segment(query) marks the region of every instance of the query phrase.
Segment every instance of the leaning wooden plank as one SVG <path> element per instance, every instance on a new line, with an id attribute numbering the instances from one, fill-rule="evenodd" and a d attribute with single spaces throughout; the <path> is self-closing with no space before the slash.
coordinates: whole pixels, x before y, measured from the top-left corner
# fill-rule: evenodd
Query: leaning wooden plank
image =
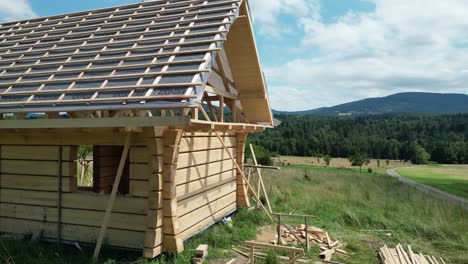
<path id="1" fill-rule="evenodd" d="M 125 165 L 127 158 L 130 146 L 131 135 L 130 132 L 127 136 L 126 141 L 120 162 L 115 179 L 115 180 L 109 200 L 105 215 L 104 216 L 96 246 L 95 250 L 93 255 L 94 259 L 97 259 L 99 255 L 105 234 L 113 207 L 120 182 Z"/>
<path id="2" fill-rule="evenodd" d="M 265 188 L 261 171 L 261 169 L 257 167 L 256 169 L 258 177 L 259 177 L 259 182 L 263 192 L 266 202 L 268 208 L 271 214 L 272 213 L 273 213 L 270 203 L 269 199 L 268 194 Z M 255 166 L 257 166 L 259 165 L 257 161 L 254 149 L 252 144 L 250 144 L 250 148 L 252 156 Z"/>

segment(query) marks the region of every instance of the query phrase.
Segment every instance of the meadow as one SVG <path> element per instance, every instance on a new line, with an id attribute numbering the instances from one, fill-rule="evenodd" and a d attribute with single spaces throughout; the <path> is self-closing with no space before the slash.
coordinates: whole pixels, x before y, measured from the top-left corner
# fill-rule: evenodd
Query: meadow
<path id="1" fill-rule="evenodd" d="M 306 165 L 292 165 L 283 167 L 278 171 L 264 171 L 264 178 L 274 212 L 306 214 L 318 216 L 310 224 L 325 229 L 333 239 L 342 241 L 346 250 L 351 253 L 351 257 L 334 257 L 335 261 L 351 264 L 356 263 L 380 263 L 377 254 L 379 247 L 385 244 L 392 246 L 396 244 L 411 244 L 416 251 L 444 257 L 454 264 L 468 263 L 468 213 L 455 205 L 434 198 L 398 182 L 395 178 L 379 173 L 359 172 L 353 169 L 340 168 L 329 168 Z M 210 245 L 209 263 L 224 263 L 234 256 L 230 250 L 233 245 L 241 245 L 246 240 L 256 239 L 258 230 L 274 230 L 274 223 L 269 221 L 261 210 L 251 211 L 243 209 L 233 219 L 234 228 L 230 228 L 222 224 L 216 225 L 187 243 L 185 252 L 179 255 L 168 254 L 154 260 L 142 260 L 138 254 L 107 249 L 98 263 L 111 264 L 115 263 L 136 264 L 165 264 L 169 263 L 182 264 L 189 263 L 196 246 L 202 242 Z M 72 247 L 25 241 L 0 240 L 0 263 L 92 263 L 91 258 L 92 248 L 86 248 L 82 253 Z M 313 247 L 307 255 L 313 260 L 318 260 L 318 249 Z"/>
<path id="2" fill-rule="evenodd" d="M 449 193 L 462 197 L 468 198 L 468 165 L 420 165 L 422 166 L 402 167 L 395 170 L 402 176 L 420 183 L 428 185 Z"/>

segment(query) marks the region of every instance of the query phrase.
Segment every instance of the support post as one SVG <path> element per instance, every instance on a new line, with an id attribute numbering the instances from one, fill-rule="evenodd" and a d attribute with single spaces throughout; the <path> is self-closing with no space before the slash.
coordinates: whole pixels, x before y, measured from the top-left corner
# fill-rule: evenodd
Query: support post
<path id="1" fill-rule="evenodd" d="M 237 184 L 237 206 L 240 207 L 250 207 L 250 203 L 247 192 L 247 187 L 246 189 L 247 184 L 245 180 L 243 179 L 241 173 L 237 172 L 236 180 Z M 239 166 L 239 167 L 243 167 L 245 154 L 245 142 L 247 138 L 247 133 L 238 133 L 237 135 L 236 150 L 237 152 L 236 161 Z M 246 180 L 249 181 L 249 179 Z"/>
<path id="2" fill-rule="evenodd" d="M 62 181 L 63 183 L 62 176 L 62 157 L 63 147 L 60 145 L 58 148 L 58 177 L 58 184 L 57 211 L 57 240 L 58 244 L 61 244 L 62 240 L 61 236 L 61 232 L 62 212 Z"/>
<path id="3" fill-rule="evenodd" d="M 130 132 L 126 137 L 125 142 L 124 150 L 123 150 L 119 165 L 115 179 L 104 217 L 101 226 L 96 246 L 93 255 L 94 259 L 97 259 L 99 256 L 105 234 L 110 218 L 113 207 L 117 193 L 120 182 L 125 165 L 129 151 L 131 138 Z"/>
<path id="4" fill-rule="evenodd" d="M 162 173 L 163 187 L 162 191 L 163 205 L 163 221 L 162 225 L 163 233 L 163 251 L 170 253 L 181 253 L 184 249 L 183 240 L 181 234 L 179 219 L 177 212 L 177 199 L 175 179 L 179 154 L 180 144 L 183 132 L 180 128 L 175 130 L 166 130 L 163 135 L 164 152 L 163 155 L 163 169 Z"/>

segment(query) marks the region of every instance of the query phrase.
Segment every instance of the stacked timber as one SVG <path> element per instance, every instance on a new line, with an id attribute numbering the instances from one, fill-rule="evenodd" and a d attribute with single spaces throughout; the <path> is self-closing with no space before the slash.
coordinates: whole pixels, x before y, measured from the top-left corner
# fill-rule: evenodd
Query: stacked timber
<path id="1" fill-rule="evenodd" d="M 393 248 L 388 248 L 386 244 L 382 247 L 380 249 L 379 255 L 383 264 L 447 264 L 443 258 L 437 258 L 433 256 L 427 255 L 420 253 L 414 253 L 410 245 L 409 244 L 407 252 L 400 244 Z"/>
<path id="2" fill-rule="evenodd" d="M 335 253 L 340 254 L 346 256 L 350 256 L 345 250 L 341 249 L 342 243 L 338 240 L 333 241 L 330 237 L 328 233 L 321 229 L 313 226 L 308 226 L 306 231 L 305 225 L 303 224 L 295 228 L 290 226 L 286 227 L 281 226 L 281 236 L 280 241 L 284 244 L 291 244 L 296 246 L 302 243 L 301 240 L 309 239 L 309 243 L 312 244 L 317 245 L 321 251 L 320 256 L 323 259 L 329 261 Z M 273 244 L 277 244 L 277 239 L 270 241 Z"/>

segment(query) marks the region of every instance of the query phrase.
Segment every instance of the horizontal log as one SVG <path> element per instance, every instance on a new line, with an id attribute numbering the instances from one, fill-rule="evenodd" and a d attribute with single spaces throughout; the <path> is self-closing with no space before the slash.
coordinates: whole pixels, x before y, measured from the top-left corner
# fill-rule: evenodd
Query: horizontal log
<path id="1" fill-rule="evenodd" d="M 147 248 L 154 248 L 161 245 L 162 243 L 162 239 L 163 233 L 162 228 L 159 228 L 155 229 L 147 229 L 145 233 L 144 243 L 144 247 Z"/>
<path id="2" fill-rule="evenodd" d="M 163 217 L 163 213 L 162 209 L 154 210 L 152 210 L 152 209 L 148 211 L 147 222 L 146 227 L 150 229 L 156 229 L 161 227 L 162 225 Z"/>
<path id="3" fill-rule="evenodd" d="M 208 175 L 212 175 L 217 174 L 230 169 L 235 169 L 235 165 L 231 159 L 225 159 L 227 160 L 218 161 L 211 163 L 198 165 L 191 167 L 177 170 L 175 178 L 175 184 L 178 185 L 193 181 L 198 180 L 207 176 Z"/>
<path id="4" fill-rule="evenodd" d="M 179 151 L 180 153 L 197 151 L 214 149 L 223 148 L 223 147 L 218 138 L 216 136 L 212 137 L 182 137 Z M 223 137 L 224 143 L 225 141 L 226 146 L 231 147 L 235 147 L 237 142 L 237 138 L 233 136 Z"/>
<path id="5" fill-rule="evenodd" d="M 201 230 L 214 223 L 220 220 L 228 214 L 236 209 L 236 203 L 233 203 L 220 211 L 209 217 L 199 222 L 195 225 L 184 231 L 181 234 L 184 239 L 186 239 L 192 236 Z"/>
<path id="6" fill-rule="evenodd" d="M 17 174 L 45 176 L 54 176 L 58 175 L 58 161 L 43 161 L 21 160 L 1 160 L 0 162 L 3 174 Z M 71 171 L 72 168 L 76 168 L 74 162 L 62 162 L 62 176 L 72 176 L 76 174 L 76 171 Z"/>
<path id="7" fill-rule="evenodd" d="M 160 245 L 154 248 L 144 248 L 144 252 L 143 254 L 145 258 L 152 259 L 158 256 L 162 253 L 162 246 Z"/>
<path id="8" fill-rule="evenodd" d="M 57 223 L 57 208 L 51 207 L 45 207 L 0 203 L 0 216 L 2 217 L 15 218 L 29 220 L 33 220 L 53 223 Z M 65 224 L 82 225 L 87 226 L 100 227 L 104 216 L 104 212 L 74 209 L 62 208 L 62 223 Z M 109 223 L 109 228 L 137 231 L 145 231 L 146 227 L 145 223 L 146 219 L 145 215 L 126 214 L 113 212 L 111 215 L 111 219 Z"/>
<path id="9" fill-rule="evenodd" d="M 137 197 L 148 197 L 150 189 L 148 182 L 149 181 L 130 180 L 129 183 L 129 195 Z"/>
<path id="10" fill-rule="evenodd" d="M 4 159 L 30 160 L 58 161 L 59 151 L 59 146 L 23 146 L 19 145 L 15 146 L 8 145 L 4 145 L 0 147 L 1 151 L 1 158 Z M 73 161 L 74 159 L 69 158 L 73 156 L 71 152 L 72 148 L 69 146 L 63 146 L 62 151 L 62 161 Z"/>
<path id="11" fill-rule="evenodd" d="M 57 225 L 54 223 L 50 223 L 37 221 L 6 218 L 0 218 L 2 224 L 0 227 L 2 232 L 25 234 L 32 234 L 42 232 L 42 238 L 57 239 Z M 120 230 L 109 228 L 106 233 L 105 244 L 107 245 L 139 249 L 143 248 L 145 232 Z M 95 243 L 99 232 L 99 228 L 95 227 L 80 226 L 76 225 L 62 224 L 62 239 L 66 240 L 89 243 Z"/>
<path id="12" fill-rule="evenodd" d="M 231 193 L 212 202 L 190 213 L 179 218 L 180 226 L 180 231 L 184 231 L 191 227 L 197 223 L 202 221 L 205 219 L 214 215 L 219 211 L 228 206 L 236 202 L 236 193 Z M 216 218 L 213 219 L 216 220 Z"/>
<path id="13" fill-rule="evenodd" d="M 130 173 L 129 177 L 130 179 L 147 180 L 149 179 L 148 174 L 149 174 L 148 165 L 149 164 L 145 164 L 137 163 L 139 164 L 133 163 L 130 164 L 129 173 Z"/>
<path id="14" fill-rule="evenodd" d="M 130 150 L 130 162 L 133 163 L 148 163 L 148 149 L 145 147 L 132 147 Z M 162 143 L 160 139 L 155 139 L 154 141 L 160 142 L 157 146 L 158 154 L 162 154 Z"/>
<path id="15" fill-rule="evenodd" d="M 41 129 L 33 130 L 29 129 L 25 130 L 0 130 L 0 144 L 3 145 L 105 145 L 112 146 L 117 145 L 124 146 L 126 134 L 127 133 L 110 128 L 94 128 L 85 130 L 77 129 L 49 129 L 45 130 Z M 135 136 L 131 138 L 132 145 L 146 145 L 145 133 L 135 133 Z"/>
<path id="16" fill-rule="evenodd" d="M 192 196 L 197 193 L 205 191 L 216 187 L 223 183 L 231 181 L 236 181 L 237 175 L 236 170 L 229 171 L 214 175 L 195 181 L 180 185 L 179 184 L 176 188 L 177 197 L 180 199 L 184 199 L 182 197 Z"/>
<path id="17" fill-rule="evenodd" d="M 229 158 L 224 149 L 215 149 L 211 150 L 183 153 L 179 154 L 178 160 L 177 169 L 184 168 L 206 163 L 209 163 L 222 160 Z M 229 148 L 229 150 L 234 157 L 236 154 L 235 148 Z"/>
<path id="18" fill-rule="evenodd" d="M 236 192 L 236 182 L 229 182 L 212 189 L 202 193 L 202 194 L 191 197 L 184 200 L 178 201 L 177 206 L 177 213 L 179 216 L 183 216 L 213 201 L 231 193 Z"/>
<path id="19" fill-rule="evenodd" d="M 4 174 L 0 174 L 0 186 L 3 188 L 17 189 L 26 190 L 49 191 L 57 191 L 58 177 L 38 176 L 14 175 Z M 71 178 L 69 177 L 62 177 L 62 192 L 71 192 L 71 187 L 70 182 Z"/>

